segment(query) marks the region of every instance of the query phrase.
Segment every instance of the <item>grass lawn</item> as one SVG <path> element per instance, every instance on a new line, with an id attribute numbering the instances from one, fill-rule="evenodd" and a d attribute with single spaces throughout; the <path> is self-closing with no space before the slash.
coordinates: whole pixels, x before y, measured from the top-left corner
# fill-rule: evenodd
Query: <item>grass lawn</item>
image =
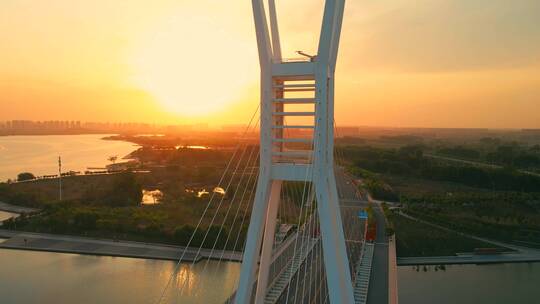
<path id="1" fill-rule="evenodd" d="M 464 237 L 458 234 L 442 230 L 404 217 L 399 215 L 395 214 L 392 219 L 395 229 L 397 245 L 397 257 L 404 257 L 433 256 L 447 256 L 454 255 L 461 252 L 472 252 L 476 248 L 490 248 L 497 247 L 491 244 Z"/>

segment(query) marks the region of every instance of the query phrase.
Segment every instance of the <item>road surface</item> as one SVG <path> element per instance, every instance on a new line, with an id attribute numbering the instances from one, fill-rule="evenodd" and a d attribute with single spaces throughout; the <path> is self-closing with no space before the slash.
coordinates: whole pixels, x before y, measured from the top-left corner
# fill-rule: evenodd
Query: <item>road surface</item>
<path id="1" fill-rule="evenodd" d="M 388 273 L 389 269 L 388 260 L 388 238 L 386 235 L 386 231 L 385 218 L 380 204 L 375 203 L 373 207 L 376 220 L 377 230 L 373 263 L 367 302 L 369 304 L 375 304 L 388 303 L 388 280 L 389 282 Z"/>

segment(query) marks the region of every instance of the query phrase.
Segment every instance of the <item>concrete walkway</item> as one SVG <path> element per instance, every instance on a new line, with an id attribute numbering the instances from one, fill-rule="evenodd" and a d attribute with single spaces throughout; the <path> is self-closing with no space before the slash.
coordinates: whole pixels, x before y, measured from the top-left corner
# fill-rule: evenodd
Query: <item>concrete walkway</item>
<path id="1" fill-rule="evenodd" d="M 397 262 L 398 266 L 417 265 L 438 265 L 461 264 L 483 264 L 506 263 L 529 262 L 540 262 L 540 255 L 531 255 L 516 253 L 514 254 L 479 255 L 469 255 L 449 256 L 427 257 L 403 257 L 397 258 Z"/>
<path id="2" fill-rule="evenodd" d="M 173 260 L 178 261 L 183 253 L 185 247 L 148 243 L 95 239 L 82 237 L 23 232 L 17 232 L 6 230 L 0 230 L 0 236 L 11 238 L 0 244 L 0 248 L 68 253 L 111 256 L 138 258 L 152 259 Z M 220 259 L 222 254 L 222 250 L 216 250 L 213 252 L 209 249 L 202 249 L 197 255 L 197 248 L 187 250 L 182 260 L 190 262 L 205 259 Z M 239 262 L 242 258 L 242 252 L 237 252 L 225 251 L 222 260 L 233 261 Z"/>

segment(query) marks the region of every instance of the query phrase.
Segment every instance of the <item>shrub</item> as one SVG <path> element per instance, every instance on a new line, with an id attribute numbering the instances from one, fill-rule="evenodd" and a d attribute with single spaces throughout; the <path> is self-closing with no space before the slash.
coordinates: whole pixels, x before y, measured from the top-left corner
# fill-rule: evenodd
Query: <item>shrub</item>
<path id="1" fill-rule="evenodd" d="M 87 211 L 83 211 L 76 213 L 74 217 L 74 224 L 78 229 L 85 230 L 91 230 L 96 228 L 97 221 L 99 217 L 96 213 Z"/>
<path id="2" fill-rule="evenodd" d="M 18 173 L 17 180 L 20 181 L 24 181 L 31 180 L 35 179 L 35 177 L 32 173 L 28 172 Z"/>
<path id="3" fill-rule="evenodd" d="M 183 225 L 178 227 L 177 227 L 174 232 L 174 238 L 176 242 L 180 245 L 182 245 L 186 246 L 188 243 L 191 237 L 195 231 L 195 228 L 190 225 Z"/>
<path id="4" fill-rule="evenodd" d="M 113 181 L 110 187 L 101 193 L 92 193 L 87 196 L 89 200 L 103 203 L 108 206 L 113 207 L 138 206 L 142 200 L 142 186 L 136 179 L 135 174 L 131 172 L 126 172 L 117 175 Z"/>

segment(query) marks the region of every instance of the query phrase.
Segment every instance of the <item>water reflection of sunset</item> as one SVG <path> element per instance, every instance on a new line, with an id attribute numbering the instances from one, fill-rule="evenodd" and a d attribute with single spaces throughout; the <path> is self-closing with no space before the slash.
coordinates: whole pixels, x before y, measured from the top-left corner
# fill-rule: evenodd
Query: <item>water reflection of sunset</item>
<path id="1" fill-rule="evenodd" d="M 215 260 L 202 260 L 194 264 L 188 262 L 181 264 L 175 276 L 173 276 L 173 288 L 169 289 L 170 299 L 180 299 L 192 303 L 199 303 L 204 300 L 213 300 L 217 302 L 223 302 L 231 295 L 239 277 L 240 263 L 224 262 L 219 262 Z M 217 290 L 223 290 L 220 294 L 219 298 L 208 298 L 209 286 Z M 173 273 L 169 272 L 168 274 L 164 273 L 164 278 Z"/>
<path id="2" fill-rule="evenodd" d="M 191 265 L 181 265 L 179 270 L 175 278 L 176 280 L 176 284 L 177 290 L 181 291 L 181 295 L 189 296 L 195 294 L 195 287 L 200 284 L 199 279 L 198 273 L 193 270 Z"/>
<path id="3" fill-rule="evenodd" d="M 195 145 L 179 145 L 174 147 L 177 149 L 190 149 L 203 150 L 207 150 L 211 148 L 207 146 Z"/>

